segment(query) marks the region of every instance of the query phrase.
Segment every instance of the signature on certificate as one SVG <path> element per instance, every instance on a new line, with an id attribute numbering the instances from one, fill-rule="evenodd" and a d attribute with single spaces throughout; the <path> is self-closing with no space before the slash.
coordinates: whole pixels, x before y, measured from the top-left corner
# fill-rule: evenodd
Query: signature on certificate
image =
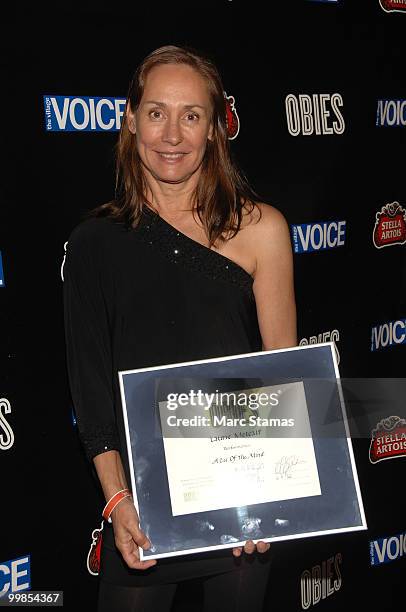
<path id="1" fill-rule="evenodd" d="M 293 471 L 294 467 L 300 463 L 303 463 L 298 456 L 294 455 L 287 456 L 282 456 L 280 460 L 275 463 L 275 473 L 278 479 L 287 479 L 293 477 Z"/>

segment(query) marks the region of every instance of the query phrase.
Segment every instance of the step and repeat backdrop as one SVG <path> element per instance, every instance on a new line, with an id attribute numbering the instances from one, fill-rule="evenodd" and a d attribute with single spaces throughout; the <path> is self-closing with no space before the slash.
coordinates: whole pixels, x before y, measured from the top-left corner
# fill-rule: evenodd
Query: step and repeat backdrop
<path id="1" fill-rule="evenodd" d="M 3 57 L 8 84 L 3 97 L 3 168 L 0 249 L 0 464 L 1 484 L 0 595 L 35 590 L 63 591 L 65 609 L 83 603 L 89 611 L 96 608 L 97 577 L 88 570 L 87 559 L 94 529 L 100 526 L 104 501 L 94 468 L 87 462 L 80 444 L 66 373 L 62 294 L 64 257 L 68 236 L 87 210 L 114 197 L 114 149 L 123 115 L 127 88 L 135 67 L 150 51 L 165 44 L 189 45 L 210 55 L 220 69 L 235 128 L 231 144 L 233 154 L 262 200 L 280 209 L 289 223 L 294 256 L 299 342 L 303 345 L 334 341 L 341 377 L 355 388 L 361 379 L 370 391 L 366 402 L 353 391 L 346 407 L 352 418 L 353 446 L 368 530 L 275 543 L 265 610 L 339 610 L 353 604 L 397 611 L 402 604 L 401 578 L 405 576 L 406 524 L 404 493 L 406 457 L 406 399 L 404 382 L 406 359 L 406 186 L 405 181 L 406 87 L 404 77 L 404 42 L 406 30 L 406 0 L 303 0 L 268 3 L 221 0 L 195 4 L 183 2 L 101 8 L 86 2 L 80 10 L 38 9 L 4 16 Z M 175 608 L 193 610 L 188 600 L 185 587 L 178 592 Z"/>

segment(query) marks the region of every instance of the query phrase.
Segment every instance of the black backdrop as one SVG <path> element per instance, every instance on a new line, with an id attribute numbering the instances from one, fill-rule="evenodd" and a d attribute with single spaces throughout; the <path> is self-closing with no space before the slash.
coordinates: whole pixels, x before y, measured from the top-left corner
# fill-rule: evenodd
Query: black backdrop
<path id="1" fill-rule="evenodd" d="M 234 96 L 241 129 L 232 146 L 234 155 L 263 199 L 283 211 L 291 227 L 319 222 L 345 221 L 345 243 L 337 248 L 294 254 L 299 339 L 306 342 L 336 340 L 342 377 L 403 377 L 405 365 L 405 347 L 403 342 L 371 351 L 373 328 L 406 318 L 405 244 L 394 244 L 377 249 L 372 239 L 376 213 L 389 202 L 406 206 L 404 171 L 405 125 L 377 126 L 378 100 L 405 100 L 404 61 L 406 11 L 385 12 L 377 0 L 336 2 L 303 0 L 270 3 L 223 1 L 193 4 L 185 2 L 124 6 L 82 5 L 81 9 L 61 10 L 49 6 L 2 15 L 2 65 L 7 84 L 3 91 L 3 168 L 0 248 L 4 282 L 0 289 L 0 449 L 1 491 L 0 590 L 8 587 L 10 561 L 22 558 L 21 572 L 29 567 L 32 590 L 64 590 L 66 609 L 80 602 L 93 610 L 98 580 L 86 571 L 86 558 L 93 528 L 99 526 L 103 498 L 78 442 L 65 370 L 61 269 L 66 239 L 84 211 L 111 198 L 114 191 L 114 147 L 117 131 L 46 131 L 43 96 L 124 98 L 135 66 L 149 51 L 164 44 L 189 44 L 210 54 L 220 69 L 227 94 Z M 369 530 L 363 532 L 275 543 L 266 609 L 339 609 L 355 603 L 391 611 L 401 605 L 400 581 L 406 553 L 386 563 L 370 566 L 370 540 L 398 536 L 405 530 L 403 490 L 405 458 L 401 456 L 372 465 L 368 458 L 369 439 L 354 439 L 354 448 Z M 285 104 L 287 95 L 330 96 L 340 94 L 344 105 L 338 107 L 344 121 L 344 133 L 296 135 L 289 133 Z M 318 594 L 318 571 L 325 571 L 328 559 L 334 559 L 332 581 L 325 580 Z M 328 97 L 328 127 L 336 119 Z M 393 414 L 393 410 L 370 418 L 371 430 L 382 416 Z M 179 593 L 177 609 L 185 609 L 185 594 Z M 395 414 L 406 417 L 403 402 Z M 334 584 L 330 595 L 323 587 Z"/>

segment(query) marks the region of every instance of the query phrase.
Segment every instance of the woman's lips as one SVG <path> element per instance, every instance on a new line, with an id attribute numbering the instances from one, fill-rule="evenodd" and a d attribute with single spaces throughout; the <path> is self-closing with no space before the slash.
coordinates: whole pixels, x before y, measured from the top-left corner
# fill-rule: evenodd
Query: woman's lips
<path id="1" fill-rule="evenodd" d="M 171 153 L 157 152 L 161 160 L 165 161 L 167 163 L 176 163 L 182 160 L 186 153 Z"/>

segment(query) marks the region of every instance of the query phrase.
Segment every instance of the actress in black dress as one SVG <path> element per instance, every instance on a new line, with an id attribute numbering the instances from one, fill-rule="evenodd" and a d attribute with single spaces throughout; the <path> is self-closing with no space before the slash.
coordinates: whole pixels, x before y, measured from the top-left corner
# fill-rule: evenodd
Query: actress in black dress
<path id="1" fill-rule="evenodd" d="M 282 214 L 273 206 L 260 202 L 232 161 L 228 141 L 226 107 L 221 80 L 213 63 L 191 49 L 168 46 L 155 50 L 140 64 L 131 82 L 117 147 L 117 186 L 115 199 L 97 208 L 76 226 L 69 237 L 64 268 L 64 305 L 68 374 L 81 441 L 107 500 L 131 483 L 117 371 L 288 347 L 297 345 L 292 253 L 288 226 Z M 272 556 L 268 543 L 248 541 L 244 547 L 159 560 L 139 561 L 138 546 L 146 548 L 151 544 L 140 529 L 132 497 L 126 497 L 112 510 L 112 524 L 105 522 L 101 558 L 98 611 L 169 611 L 178 582 L 197 577 L 204 583 L 204 610 L 261 610 Z M 264 117 L 263 104 L 258 101 L 258 122 Z"/>

